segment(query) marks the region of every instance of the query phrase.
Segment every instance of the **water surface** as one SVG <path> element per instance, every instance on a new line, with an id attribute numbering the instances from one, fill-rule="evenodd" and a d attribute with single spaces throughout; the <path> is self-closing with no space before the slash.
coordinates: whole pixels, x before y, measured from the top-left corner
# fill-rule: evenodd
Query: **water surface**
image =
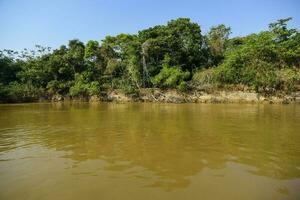
<path id="1" fill-rule="evenodd" d="M 59 200 L 96 199 L 111 200 L 115 199 L 130 200 L 169 200 L 185 199 L 230 200 L 234 199 L 255 200 L 300 199 L 300 106 L 290 105 L 200 104 L 116 104 L 108 103 L 94 104 L 36 104 L 0 105 L 0 200 Z"/>

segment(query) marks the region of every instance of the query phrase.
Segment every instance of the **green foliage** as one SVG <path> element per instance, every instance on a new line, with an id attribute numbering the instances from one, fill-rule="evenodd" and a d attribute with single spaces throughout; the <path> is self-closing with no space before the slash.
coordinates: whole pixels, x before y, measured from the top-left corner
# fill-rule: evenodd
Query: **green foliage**
<path id="1" fill-rule="evenodd" d="M 135 85 L 137 87 L 139 87 L 141 84 L 141 76 L 139 71 L 139 67 L 137 58 L 134 56 L 133 56 L 128 59 L 128 60 L 127 68 L 128 74 L 131 80 Z"/>
<path id="2" fill-rule="evenodd" d="M 192 80 L 193 84 L 195 84 L 199 86 L 201 85 L 210 84 L 214 84 L 215 80 L 215 70 L 213 68 L 209 68 L 211 69 L 200 70 L 194 73 L 194 76 L 193 74 Z"/>
<path id="3" fill-rule="evenodd" d="M 38 99 L 41 95 L 41 91 L 40 89 L 28 84 L 22 84 L 15 82 L 11 82 L 10 84 L 5 87 L 4 87 L 0 85 L 0 98 L 1 96 L 0 102 L 29 102 Z"/>
<path id="4" fill-rule="evenodd" d="M 291 76 L 294 78 L 286 78 L 285 81 L 281 81 L 279 73 L 282 69 L 299 69 L 300 65 L 299 64 L 300 54 L 296 54 L 299 52 L 299 33 L 292 35 L 284 40 L 278 40 L 278 33 L 266 31 L 258 34 L 253 34 L 244 38 L 240 44 L 233 46 L 226 52 L 224 61 L 216 69 L 215 79 L 219 82 L 225 84 L 242 84 L 250 87 L 259 92 L 268 93 L 272 93 L 278 90 L 286 90 L 290 91 L 293 87 L 291 86 L 298 81 L 296 76 Z"/>
<path id="5" fill-rule="evenodd" d="M 74 85 L 70 88 L 70 95 L 73 96 L 85 96 L 98 95 L 100 92 L 100 86 L 99 82 L 93 81 L 91 82 L 87 81 L 87 76 L 89 76 L 85 73 L 81 74 L 75 74 L 75 81 Z"/>
<path id="6" fill-rule="evenodd" d="M 12 81 L 16 80 L 16 75 L 20 70 L 18 63 L 14 62 L 14 60 L 13 56 L 14 52 L 9 51 L 5 50 L 7 51 L 0 51 L 0 83 L 7 84 Z"/>
<path id="7" fill-rule="evenodd" d="M 293 34 L 297 33 L 297 30 L 295 29 L 288 29 L 287 27 L 287 23 L 292 19 L 290 16 L 289 18 L 281 19 L 280 19 L 273 23 L 270 23 L 269 26 L 270 31 L 273 32 L 276 36 L 276 41 L 279 42 L 285 41 L 289 39 Z"/>
<path id="8" fill-rule="evenodd" d="M 70 87 L 74 84 L 74 81 L 64 81 L 52 80 L 49 82 L 48 83 L 46 87 L 47 91 L 46 90 L 47 94 L 52 95 L 59 94 L 63 94 L 65 95 L 69 93 L 69 92 Z"/>
<path id="9" fill-rule="evenodd" d="M 102 54 L 102 50 L 98 42 L 96 41 L 91 40 L 87 42 L 85 49 L 84 56 L 85 64 L 88 65 L 93 68 L 94 74 L 95 72 L 95 77 L 99 77 L 100 76 L 104 73 L 105 69 L 105 62 L 104 58 Z"/>
<path id="10" fill-rule="evenodd" d="M 208 64 L 211 65 L 218 65 L 224 58 L 224 54 L 226 49 L 227 41 L 228 43 L 228 38 L 231 32 L 231 28 L 229 27 L 227 27 L 223 24 L 220 25 L 212 27 L 208 33 L 206 37 L 206 41 L 208 46 L 209 52 L 209 57 Z"/>
<path id="11" fill-rule="evenodd" d="M 185 81 L 181 81 L 179 85 L 177 87 L 178 90 L 182 92 L 186 92 L 188 89 L 188 85 Z"/>
<path id="12" fill-rule="evenodd" d="M 261 93 L 273 93 L 277 91 L 292 92 L 300 82 L 300 33 L 295 29 L 288 28 L 288 23 L 292 18 L 281 19 L 269 25 L 269 30 L 243 37 L 228 38 L 232 29 L 222 24 L 217 26 L 213 26 L 206 35 L 202 35 L 200 26 L 187 18 L 179 18 L 170 21 L 165 25 L 161 25 L 142 30 L 135 35 L 121 34 L 114 36 L 108 36 L 101 42 L 90 40 L 86 44 L 76 39 L 69 41 L 68 45 L 64 45 L 52 51 L 50 48 L 37 45 L 35 50 L 30 51 L 25 49 L 19 53 L 9 50 L 0 51 L 0 101 L 29 101 L 42 96 L 62 95 L 83 96 L 98 95 L 100 90 L 119 89 L 130 95 L 137 94 L 140 88 L 155 87 L 177 89 L 184 92 L 191 88 L 197 89 L 202 88 L 214 88 L 214 86 L 241 85 Z"/>
<path id="13" fill-rule="evenodd" d="M 123 70 L 124 70 L 121 62 L 116 59 L 112 59 L 108 60 L 106 68 L 105 74 L 114 76 L 119 77 Z"/>
<path id="14" fill-rule="evenodd" d="M 71 68 L 72 68 L 75 73 L 79 73 L 83 71 L 84 71 L 84 61 L 85 49 L 85 45 L 80 41 L 76 39 L 72 40 L 70 40 L 68 46 L 68 50 L 65 56 L 66 56 L 67 62 Z"/>
<path id="15" fill-rule="evenodd" d="M 98 56 L 100 51 L 99 47 L 99 43 L 96 41 L 91 40 L 89 41 L 88 41 L 85 48 L 84 57 L 85 60 L 91 61 L 91 62 L 96 60 Z"/>
<path id="16" fill-rule="evenodd" d="M 297 83 L 297 81 L 299 85 L 300 75 L 300 69 L 279 69 L 281 70 L 277 70 L 276 73 L 278 80 L 280 88 L 278 89 L 285 91 L 291 91 L 295 90 L 295 87 Z"/>
<path id="17" fill-rule="evenodd" d="M 204 64 L 205 60 L 204 55 L 206 54 L 202 51 L 203 37 L 201 34 L 201 30 L 199 25 L 190 21 L 190 19 L 184 18 L 179 18 L 175 20 L 171 20 L 166 26 L 157 26 L 139 32 L 139 37 L 142 44 L 148 43 L 147 47 L 146 56 L 146 61 L 150 76 L 154 76 L 160 72 L 160 68 L 156 68 L 160 65 L 166 54 L 170 55 L 172 59 L 170 64 L 173 66 L 180 66 L 182 70 L 191 72 L 198 67 Z"/>
<path id="18" fill-rule="evenodd" d="M 169 65 L 170 61 L 170 57 L 167 55 L 163 61 L 162 68 L 162 69 L 159 74 L 154 77 L 153 76 L 152 82 L 154 86 L 162 88 L 175 88 L 181 84 L 183 82 L 189 78 L 190 74 L 188 71 L 184 72 L 182 70 L 175 66 L 170 67 Z"/>

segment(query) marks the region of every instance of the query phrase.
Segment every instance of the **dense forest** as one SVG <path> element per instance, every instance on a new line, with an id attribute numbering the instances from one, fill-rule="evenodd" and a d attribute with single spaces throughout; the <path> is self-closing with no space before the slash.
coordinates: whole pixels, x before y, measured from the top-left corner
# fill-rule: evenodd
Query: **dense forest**
<path id="1" fill-rule="evenodd" d="M 221 90 L 225 89 L 254 91 L 265 94 L 273 94 L 277 92 L 288 93 L 295 91 L 300 79 L 300 32 L 295 29 L 290 29 L 287 25 L 291 18 L 282 19 L 270 24 L 268 30 L 241 37 L 229 37 L 232 29 L 222 24 L 211 28 L 207 34 L 202 34 L 200 26 L 187 18 L 181 18 L 169 21 L 166 25 L 160 25 L 140 31 L 136 34 L 120 34 L 116 36 L 108 36 L 100 42 L 91 40 L 85 44 L 77 39 L 69 41 L 68 45 L 63 45 L 57 49 L 48 48 L 37 45 L 35 50 L 26 50 L 19 52 L 4 49 L 0 53 L 0 102 L 9 102 L 33 101 L 41 97 L 50 98 L 55 95 L 77 97 L 99 95 L 104 91 L 119 90 L 128 95 L 138 94 L 141 89 L 146 88 L 175 89 L 181 92 L 187 92 L 195 90 Z"/>

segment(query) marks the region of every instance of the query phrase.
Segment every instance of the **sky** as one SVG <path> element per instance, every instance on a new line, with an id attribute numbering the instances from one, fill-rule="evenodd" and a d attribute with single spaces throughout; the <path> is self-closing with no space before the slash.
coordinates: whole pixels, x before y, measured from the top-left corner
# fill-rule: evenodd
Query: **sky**
<path id="1" fill-rule="evenodd" d="M 107 35 L 116 35 L 120 33 L 137 33 L 139 30 L 161 24 L 166 24 L 169 20 L 181 17 L 189 18 L 194 22 L 198 22 L 204 35 L 211 26 L 217 25 L 222 23 L 232 28 L 232 36 L 242 36 L 250 33 L 262 31 L 267 29 L 269 23 L 281 18 L 294 17 L 289 26 L 300 30 L 300 0 L 208 0 L 204 1 L 200 0 L 0 0 L 0 49 L 22 50 L 24 48 L 32 48 L 37 44 L 56 48 L 72 39 L 78 39 L 84 42 L 91 40 L 101 41 Z"/>

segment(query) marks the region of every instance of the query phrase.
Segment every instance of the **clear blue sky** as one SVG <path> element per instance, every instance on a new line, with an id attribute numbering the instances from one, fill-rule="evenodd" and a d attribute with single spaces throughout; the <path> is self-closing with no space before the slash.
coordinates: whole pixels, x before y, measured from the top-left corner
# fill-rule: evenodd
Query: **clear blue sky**
<path id="1" fill-rule="evenodd" d="M 66 44 L 68 40 L 76 38 L 85 42 L 90 39 L 101 41 L 107 35 L 115 35 L 121 33 L 136 33 L 138 30 L 160 24 L 165 24 L 168 20 L 180 17 L 187 17 L 200 24 L 204 34 L 211 26 L 223 23 L 231 27 L 233 32 L 232 36 L 242 35 L 267 29 L 268 23 L 280 18 L 293 17 L 291 26 L 300 29 L 300 1 L 296 0 L 211 0 L 204 1 L 198 0 L 85 0 L 0 0 L 0 49 L 8 48 L 9 49 L 20 50 L 24 48 L 32 48 L 36 44 L 53 47 L 55 48 L 62 44 Z"/>

